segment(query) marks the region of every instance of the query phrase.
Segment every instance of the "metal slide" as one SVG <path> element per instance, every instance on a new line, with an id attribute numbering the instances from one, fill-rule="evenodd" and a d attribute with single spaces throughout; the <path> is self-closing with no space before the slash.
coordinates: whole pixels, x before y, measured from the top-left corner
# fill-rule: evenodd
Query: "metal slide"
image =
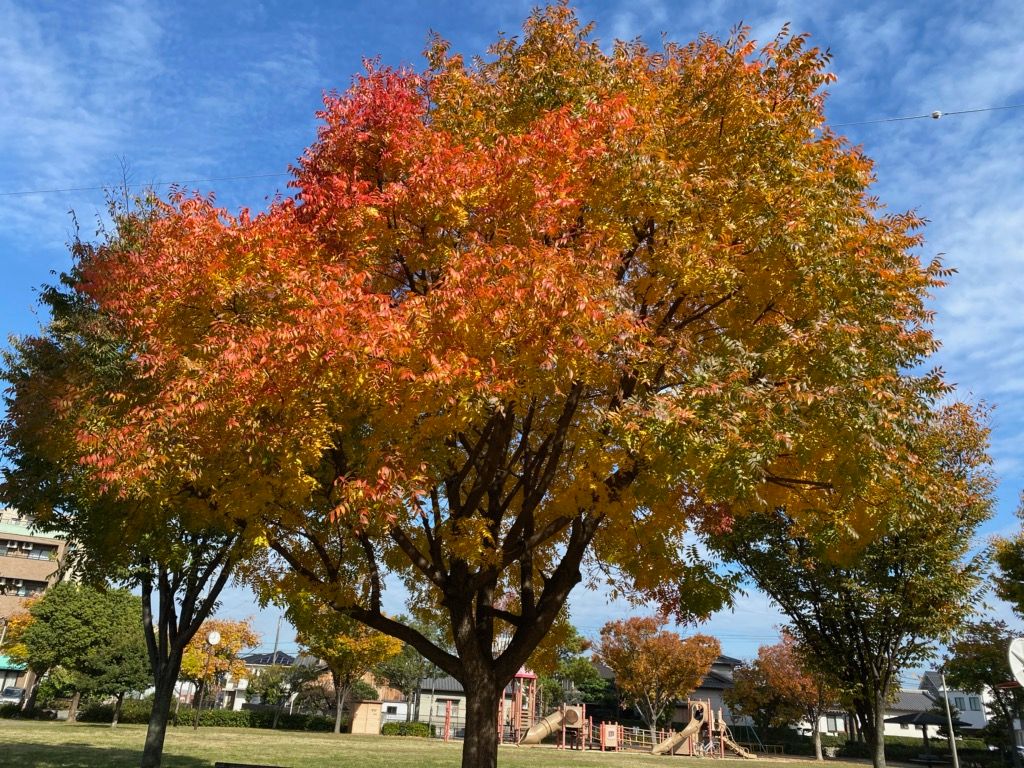
<path id="1" fill-rule="evenodd" d="M 561 725 L 564 713 L 560 710 L 556 710 L 542 719 L 528 730 L 519 741 L 520 745 L 526 745 L 539 744 L 548 736 L 557 730 L 561 731 Z"/>
<path id="2" fill-rule="evenodd" d="M 656 755 L 673 754 L 678 747 L 691 735 L 697 733 L 704 724 L 704 721 L 692 717 L 682 730 L 672 735 L 653 747 L 651 753 Z"/>
<path id="3" fill-rule="evenodd" d="M 721 737 L 722 741 L 726 748 L 745 759 L 757 759 L 757 755 L 752 753 L 739 745 L 728 736 L 723 734 Z"/>

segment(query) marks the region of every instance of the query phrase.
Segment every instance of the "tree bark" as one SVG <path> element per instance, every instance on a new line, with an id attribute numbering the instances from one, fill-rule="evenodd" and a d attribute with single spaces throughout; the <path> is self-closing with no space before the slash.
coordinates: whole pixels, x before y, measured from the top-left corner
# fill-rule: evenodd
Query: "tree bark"
<path id="1" fill-rule="evenodd" d="M 67 723 L 72 723 L 76 722 L 81 695 L 81 691 L 76 691 L 73 696 L 69 708 Z"/>
<path id="2" fill-rule="evenodd" d="M 31 670 L 28 685 L 28 695 L 26 696 L 21 708 L 22 712 L 31 712 L 35 709 L 39 685 L 48 670 L 44 670 L 38 674 Z"/>
<path id="3" fill-rule="evenodd" d="M 461 764 L 462 768 L 496 768 L 498 744 L 497 719 L 499 690 L 493 678 L 476 679 L 468 676 L 464 683 L 466 691 L 466 713 L 465 732 Z"/>
<path id="4" fill-rule="evenodd" d="M 178 651 L 170 656 L 165 664 L 159 666 L 154 677 L 155 687 L 151 715 L 148 725 L 141 764 L 141 768 L 160 768 L 164 743 L 172 698 L 182 659 L 182 652 Z"/>
<path id="5" fill-rule="evenodd" d="M 870 739 L 871 756 L 873 768 L 885 768 L 886 764 L 885 749 L 885 696 L 879 693 L 875 698 L 871 714 L 872 730 L 868 735 Z"/>
<path id="6" fill-rule="evenodd" d="M 820 713 L 815 712 L 812 721 L 812 741 L 814 746 L 815 758 L 818 761 L 823 761 L 822 745 L 820 727 Z"/>
<path id="7" fill-rule="evenodd" d="M 120 692 L 116 697 L 111 726 L 114 727 L 118 724 L 123 702 L 125 694 L 124 692 Z"/>
<path id="8" fill-rule="evenodd" d="M 343 686 L 340 677 L 332 672 L 332 677 L 334 684 L 336 717 L 335 715 L 334 734 L 341 734 L 342 715 L 343 708 L 348 690 L 348 685 Z"/>

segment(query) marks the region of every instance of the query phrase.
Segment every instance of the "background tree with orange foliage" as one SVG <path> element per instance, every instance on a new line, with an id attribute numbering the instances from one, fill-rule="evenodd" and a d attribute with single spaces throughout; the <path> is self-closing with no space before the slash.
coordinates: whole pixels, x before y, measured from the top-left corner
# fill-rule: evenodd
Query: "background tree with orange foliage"
<path id="1" fill-rule="evenodd" d="M 518 38 L 500 37 L 485 57 L 464 58 L 434 38 L 423 71 L 372 66 L 346 92 L 326 97 L 318 136 L 295 166 L 294 193 L 258 215 L 223 211 L 211 199 L 179 193 L 121 224 L 108 242 L 82 252 L 66 298 L 87 305 L 113 337 L 121 367 L 52 382 L 19 364 L 40 342 L 25 340 L 8 364 L 14 385 L 5 431 L 32 443 L 35 423 L 72 462 L 75 491 L 138 509 L 129 531 L 171 508 L 269 547 L 291 575 L 292 585 L 342 613 L 408 643 L 464 685 L 468 695 L 464 766 L 494 766 L 498 695 L 556 622 L 572 589 L 584 578 L 653 599 L 682 619 L 704 616 L 729 599 L 731 585 L 691 545 L 694 534 L 714 537 L 747 511 L 783 509 L 811 534 L 831 527 L 847 538 L 870 537 L 888 513 L 859 492 L 866 483 L 905 474 L 913 464 L 905 427 L 947 391 L 938 373 L 915 373 L 934 346 L 926 300 L 946 271 L 918 260 L 920 218 L 886 211 L 870 194 L 871 162 L 824 124 L 828 57 L 787 31 L 760 48 L 744 33 L 653 50 L 636 41 L 603 47 L 565 4 L 535 10 Z M 416 602 L 440 608 L 453 648 L 447 650 L 382 610 L 388 580 L 400 580 Z M 10 465 L 20 471 L 23 455 L 10 451 Z M 45 503 L 23 511 L 46 516 Z"/>
<path id="2" fill-rule="evenodd" d="M 698 634 L 684 639 L 677 633 L 663 629 L 665 622 L 654 618 L 634 617 L 609 623 L 602 628 L 600 642 L 594 653 L 595 659 L 607 665 L 615 673 L 615 684 L 624 703 L 635 707 L 650 730 L 652 739 L 656 743 L 656 732 L 659 721 L 671 706 L 697 688 L 721 652 L 718 639 Z"/>
<path id="3" fill-rule="evenodd" d="M 780 643 L 759 648 L 757 658 L 751 663 L 735 670 L 733 687 L 725 691 L 724 698 L 734 716 L 750 717 L 763 736 L 769 728 L 790 726 L 806 720 L 811 726 L 816 758 L 821 761 L 820 717 L 826 705 L 838 703 L 838 692 L 826 684 L 822 674 L 811 672 L 795 639 L 785 632 Z"/>

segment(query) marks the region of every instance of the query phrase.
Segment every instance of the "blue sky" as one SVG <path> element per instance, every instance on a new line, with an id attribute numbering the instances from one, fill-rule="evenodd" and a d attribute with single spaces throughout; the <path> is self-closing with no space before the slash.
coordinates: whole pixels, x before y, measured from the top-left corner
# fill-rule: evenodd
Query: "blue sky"
<path id="1" fill-rule="evenodd" d="M 347 86 L 364 57 L 380 56 L 386 64 L 418 64 L 430 30 L 437 31 L 463 53 L 481 53 L 499 31 L 516 33 L 531 3 L 411 2 L 146 2 L 36 3 L 0 0 L 0 326 L 5 335 L 31 333 L 38 327 L 34 289 L 69 264 L 66 249 L 73 209 L 87 234 L 104 208 L 103 186 L 121 181 L 123 160 L 132 184 L 248 176 L 198 185 L 228 207 L 259 207 L 286 183 L 285 169 L 314 137 L 322 91 Z M 702 32 L 724 37 L 740 21 L 751 26 L 756 39 L 769 40 L 786 21 L 833 54 L 832 69 L 838 76 L 827 105 L 830 121 L 876 160 L 876 194 L 893 210 L 915 209 L 930 220 L 923 257 L 939 254 L 960 271 L 935 302 L 942 350 L 936 358 L 964 399 L 995 405 L 992 423 L 1000 510 L 983 534 L 1007 533 L 1017 525 L 1013 515 L 1024 476 L 1024 302 L 1024 108 L 918 120 L 862 124 L 875 119 L 1024 104 L 1024 5 L 1014 0 L 990 0 L 984 3 L 770 0 L 685 2 L 626 0 L 578 3 L 580 17 L 596 21 L 598 39 L 642 37 L 656 45 L 662 33 L 682 43 Z M 759 644 L 773 641 L 780 619 L 763 596 L 740 597 L 735 613 L 722 612 L 702 629 L 718 635 L 730 656 L 751 657 Z M 629 609 L 582 590 L 573 596 L 576 623 L 588 634 Z M 243 590 L 233 590 L 225 601 L 224 613 L 240 617 L 258 612 Z M 275 616 L 265 613 L 256 619 L 268 650 L 274 636 Z M 282 648 L 294 651 L 293 632 L 283 629 Z M 13 195 L 27 190 L 81 190 Z"/>

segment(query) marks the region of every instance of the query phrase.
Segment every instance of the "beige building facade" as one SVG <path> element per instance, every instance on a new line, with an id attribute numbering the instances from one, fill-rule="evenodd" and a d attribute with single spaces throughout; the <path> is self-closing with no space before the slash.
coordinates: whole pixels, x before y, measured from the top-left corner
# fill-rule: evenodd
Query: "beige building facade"
<path id="1" fill-rule="evenodd" d="M 32 531 L 27 521 L 12 509 L 0 509 L 0 619 L 5 619 L 21 610 L 27 598 L 40 595 L 59 578 L 61 565 L 66 549 L 65 541 Z"/>

